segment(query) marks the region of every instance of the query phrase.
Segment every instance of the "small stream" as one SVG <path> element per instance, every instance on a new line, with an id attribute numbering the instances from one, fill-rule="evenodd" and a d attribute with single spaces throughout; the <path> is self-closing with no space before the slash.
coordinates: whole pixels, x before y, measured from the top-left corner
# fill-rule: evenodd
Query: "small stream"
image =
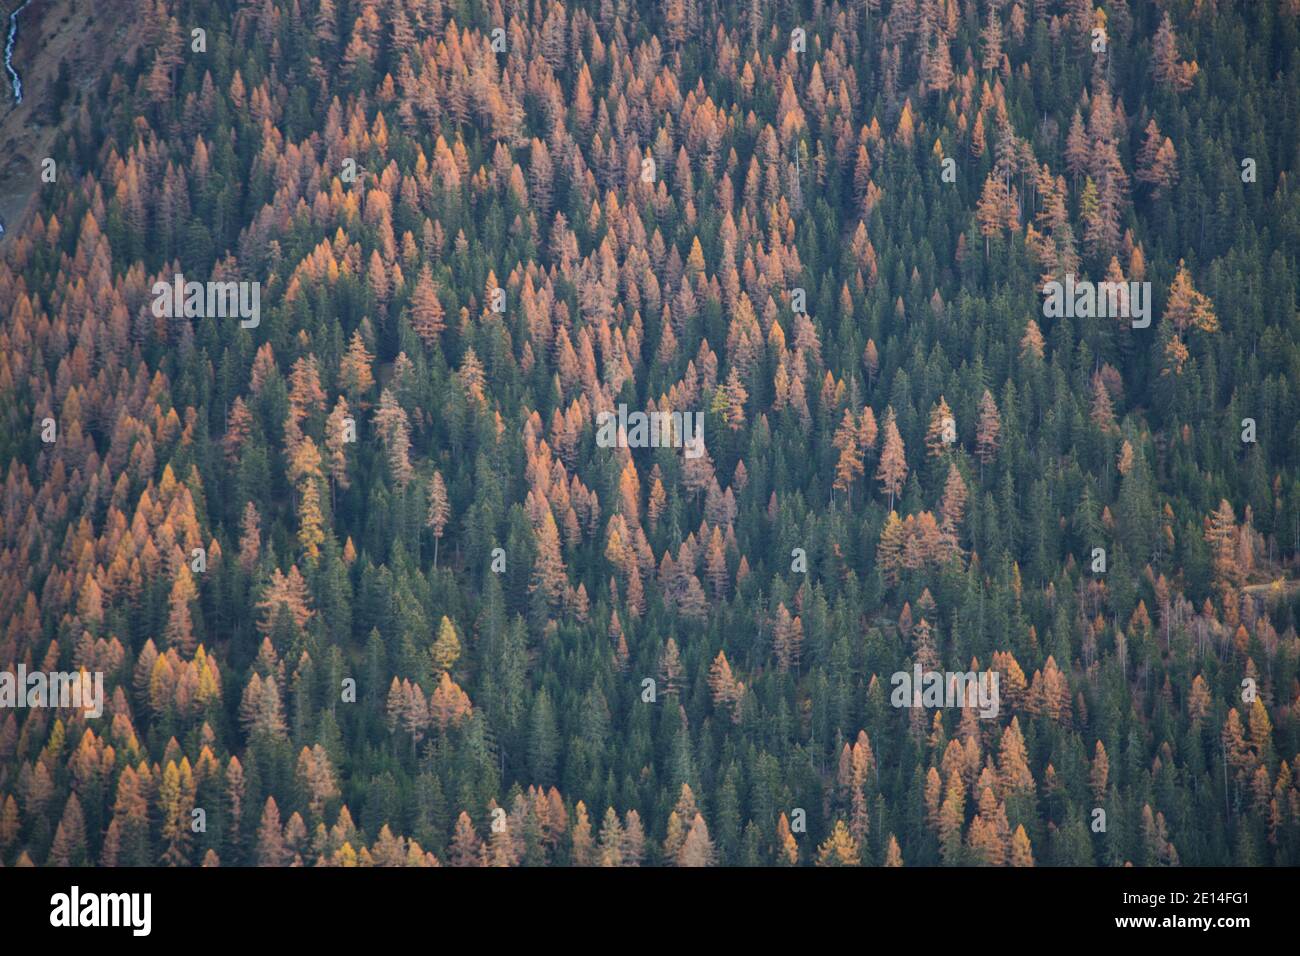
<path id="1" fill-rule="evenodd" d="M 21 78 L 12 63 L 13 54 L 16 43 L 18 30 L 18 16 L 33 0 L 26 0 L 9 16 L 9 26 L 4 55 L 4 61 L 5 67 L 11 78 L 11 84 L 16 104 L 21 104 L 23 99 Z"/>

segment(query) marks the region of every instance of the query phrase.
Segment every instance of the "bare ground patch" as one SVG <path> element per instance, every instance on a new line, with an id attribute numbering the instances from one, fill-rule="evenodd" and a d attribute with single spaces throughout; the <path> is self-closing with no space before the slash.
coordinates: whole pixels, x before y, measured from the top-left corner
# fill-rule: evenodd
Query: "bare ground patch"
<path id="1" fill-rule="evenodd" d="M 23 103 L 16 104 L 7 71 L 0 94 L 0 216 L 9 232 L 16 232 L 29 214 L 33 199 L 40 186 L 40 166 L 62 127 L 75 121 L 80 104 L 91 95 L 103 72 L 138 42 L 133 24 L 137 6 L 129 0 L 34 0 L 21 14 L 13 63 L 23 82 Z M 50 115 L 61 63 L 67 62 L 68 91 L 57 121 Z M 9 14 L 20 5 L 21 0 L 3 0 L 0 41 L 7 35 Z"/>

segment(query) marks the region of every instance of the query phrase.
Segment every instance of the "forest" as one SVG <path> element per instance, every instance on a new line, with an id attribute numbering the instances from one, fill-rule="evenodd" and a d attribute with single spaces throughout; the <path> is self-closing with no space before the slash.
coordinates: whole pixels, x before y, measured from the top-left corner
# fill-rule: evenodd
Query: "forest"
<path id="1" fill-rule="evenodd" d="M 70 675 L 103 699 L 38 700 L 0 679 L 0 866 L 601 866 L 1300 866 L 1300 123 L 1300 0 L 125 0 L 119 15 L 131 39 L 93 70 L 40 65 L 34 38 L 14 56 L 48 136 L 1 190 L 32 194 L 0 239 L 0 673 Z M 964 674 L 981 687 L 934 706 L 894 695 L 898 676 Z M 23 31 L 48 29 L 40 3 L 23 12 Z"/>

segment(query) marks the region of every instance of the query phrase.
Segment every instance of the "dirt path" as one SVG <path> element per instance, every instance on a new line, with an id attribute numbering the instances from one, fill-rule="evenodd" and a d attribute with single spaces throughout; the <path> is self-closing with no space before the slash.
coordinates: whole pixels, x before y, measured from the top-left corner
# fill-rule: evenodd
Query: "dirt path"
<path id="1" fill-rule="evenodd" d="M 1288 597 L 1300 589 L 1300 580 L 1279 577 L 1271 582 L 1247 585 L 1242 589 L 1244 593 L 1255 595 L 1262 595 L 1281 598 Z"/>

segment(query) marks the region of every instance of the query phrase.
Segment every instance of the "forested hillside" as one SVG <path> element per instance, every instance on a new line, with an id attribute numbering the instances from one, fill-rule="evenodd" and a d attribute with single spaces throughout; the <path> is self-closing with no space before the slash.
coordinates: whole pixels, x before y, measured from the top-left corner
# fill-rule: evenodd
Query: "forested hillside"
<path id="1" fill-rule="evenodd" d="M 128 13 L 136 45 L 45 112 L 59 131 L 48 156 L 31 156 L 31 205 L 0 242 L 0 670 L 102 673 L 104 706 L 0 708 L 0 865 L 416 866 L 1300 864 L 1300 271 L 1300 1 L 1199 0 L 139 0 Z M 998 675 L 1001 708 L 896 706 L 891 679 L 914 669 Z M 599 421 L 620 411 L 701 414 L 703 445 L 599 440 Z M 1149 321 L 1045 307 L 1051 282 L 1148 287 Z M 183 308 L 181 282 L 257 284 L 260 313 Z"/>

